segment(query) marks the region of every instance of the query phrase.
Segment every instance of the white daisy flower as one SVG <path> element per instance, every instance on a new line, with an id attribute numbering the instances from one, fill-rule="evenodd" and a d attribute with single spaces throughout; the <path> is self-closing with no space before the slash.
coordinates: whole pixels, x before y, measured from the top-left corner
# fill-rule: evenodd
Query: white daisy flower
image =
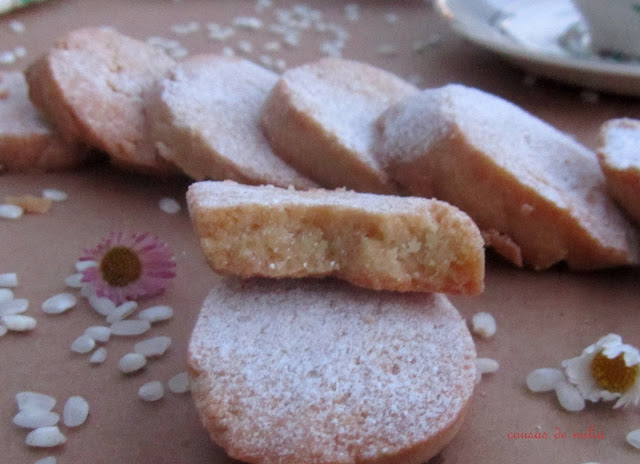
<path id="1" fill-rule="evenodd" d="M 585 348 L 580 356 L 563 361 L 562 365 L 565 369 L 568 380 L 575 385 L 585 399 L 593 402 L 618 400 L 613 407 L 616 408 L 630 404 L 640 405 L 640 352 L 633 346 L 622 343 L 622 338 L 615 334 L 610 334 L 603 337 L 595 343 Z"/>

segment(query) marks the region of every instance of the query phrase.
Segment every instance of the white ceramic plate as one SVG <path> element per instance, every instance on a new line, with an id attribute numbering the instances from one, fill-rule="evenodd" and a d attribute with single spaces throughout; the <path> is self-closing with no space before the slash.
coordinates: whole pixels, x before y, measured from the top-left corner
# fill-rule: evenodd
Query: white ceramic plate
<path id="1" fill-rule="evenodd" d="M 632 61 L 614 57 L 604 57 L 593 53 L 590 49 L 589 36 L 581 16 L 574 7 L 570 0 L 436 0 L 435 5 L 440 14 L 448 20 L 454 31 L 472 41 L 503 56 L 529 72 L 586 88 L 627 95 L 640 96 L 640 61 Z"/>

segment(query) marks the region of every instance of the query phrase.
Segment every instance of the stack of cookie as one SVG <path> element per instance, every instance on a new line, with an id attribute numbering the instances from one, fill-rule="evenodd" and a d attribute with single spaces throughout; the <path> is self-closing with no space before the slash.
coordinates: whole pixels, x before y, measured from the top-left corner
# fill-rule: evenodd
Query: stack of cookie
<path id="1" fill-rule="evenodd" d="M 216 272 L 229 275 L 206 299 L 192 336 L 188 355 L 194 399 L 211 438 L 235 458 L 254 463 L 422 463 L 434 455 L 456 434 L 471 398 L 475 379 L 475 348 L 465 322 L 444 294 L 477 294 L 483 290 L 485 244 L 517 266 L 543 270 L 564 261 L 570 269 L 583 270 L 638 264 L 638 232 L 609 195 L 597 155 L 551 126 L 497 96 L 459 85 L 421 91 L 397 76 L 363 63 L 327 57 L 277 75 L 245 60 L 212 55 L 193 57 L 179 63 L 151 46 L 105 28 L 72 31 L 26 71 L 30 103 L 24 86 L 10 95 L 22 105 L 13 117 L 35 134 L 45 133 L 47 142 L 22 155 L 5 150 L 4 168 L 16 170 L 64 168 L 79 164 L 90 150 L 104 152 L 117 167 L 163 177 L 185 174 L 195 180 L 187 194 L 190 215 L 207 260 Z M 618 151 L 610 136 L 600 156 L 606 172 L 609 151 Z M 614 197 L 624 205 L 628 194 L 614 188 Z M 32 124 L 40 111 L 50 123 Z"/>

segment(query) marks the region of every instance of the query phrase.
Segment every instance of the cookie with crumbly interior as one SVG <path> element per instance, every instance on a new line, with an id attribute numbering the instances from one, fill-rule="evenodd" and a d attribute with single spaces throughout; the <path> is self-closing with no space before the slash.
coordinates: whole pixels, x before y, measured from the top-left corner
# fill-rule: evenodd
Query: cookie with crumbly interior
<path id="1" fill-rule="evenodd" d="M 477 294 L 483 290 L 484 272 L 484 249 L 480 231 L 467 215 L 449 204 L 436 200 L 330 190 L 298 191 L 267 186 L 246 186 L 231 182 L 204 181 L 192 184 L 187 193 L 189 212 L 203 250 L 212 268 L 217 272 L 245 277 L 259 276 L 274 277 L 334 276 L 363 287 L 386 290 Z"/>
<path id="2" fill-rule="evenodd" d="M 375 292 L 335 281 L 254 280 L 246 282 L 228 279 L 213 289 L 205 301 L 191 337 L 188 352 L 188 369 L 191 380 L 191 393 L 202 421 L 211 438 L 232 457 L 244 462 L 260 464 L 422 464 L 439 452 L 457 433 L 470 402 L 475 384 L 475 348 L 465 322 L 443 294 Z"/>
<path id="3" fill-rule="evenodd" d="M 285 71 L 271 92 L 263 108 L 261 124 L 275 152 L 300 172 L 327 188 L 337 188 L 344 187 L 358 191 L 378 193 L 397 193 L 396 187 L 374 157 L 372 147 L 376 119 L 385 108 L 418 91 L 415 87 L 397 76 L 368 64 L 337 58 L 326 58 Z"/>
<path id="4" fill-rule="evenodd" d="M 480 90 L 458 85 L 449 85 L 441 88 L 425 90 L 389 109 L 380 117 L 380 141 L 377 152 L 393 178 L 415 195 L 437 198 L 454 204 L 471 216 L 483 232 L 488 243 L 514 264 L 540 270 L 565 260 L 570 269 L 583 270 L 638 264 L 638 234 L 607 194 L 605 182 L 595 154 L 567 135 L 508 101 Z"/>
<path id="5" fill-rule="evenodd" d="M 180 167 L 186 174 L 197 180 L 211 179 L 216 180 L 229 179 L 248 184 L 271 184 L 285 187 L 292 185 L 298 188 L 317 187 L 315 183 L 300 174 L 274 154 L 259 125 L 260 110 L 269 92 L 278 78 L 275 73 L 243 59 L 213 55 L 200 55 L 183 62 L 157 83 L 146 99 L 146 109 L 152 138 L 161 156 Z"/>
<path id="6" fill-rule="evenodd" d="M 143 95 L 153 83 L 175 65 L 175 61 L 158 48 L 134 39 L 107 28 L 85 28 L 73 31 L 55 42 L 52 49 L 28 68 L 26 72 L 30 97 L 35 106 L 46 114 L 63 137 L 71 143 L 79 143 L 97 148 L 107 153 L 114 164 L 127 169 L 158 175 L 172 175 L 180 171 L 158 155 L 148 137 L 144 112 Z"/>
<path id="7" fill-rule="evenodd" d="M 600 132 L 600 146 L 598 150 L 599 162 L 605 176 L 609 191 L 614 198 L 637 224 L 640 224 L 640 120 L 627 118 L 620 118 L 607 121 L 602 125 Z"/>
<path id="8" fill-rule="evenodd" d="M 73 168 L 81 164 L 86 158 L 86 153 L 74 145 L 65 143 L 29 100 L 27 87 L 25 79 L 21 72 L 0 72 L 0 171 L 13 172 L 46 172 Z"/>

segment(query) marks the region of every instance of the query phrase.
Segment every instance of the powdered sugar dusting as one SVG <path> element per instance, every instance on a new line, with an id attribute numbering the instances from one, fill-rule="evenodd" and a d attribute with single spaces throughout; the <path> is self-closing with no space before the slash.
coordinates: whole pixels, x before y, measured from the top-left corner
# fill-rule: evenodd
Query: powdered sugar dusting
<path id="1" fill-rule="evenodd" d="M 395 452 L 425 439 L 452 423 L 471 394 L 475 378 L 475 350 L 464 322 L 443 295 L 419 295 L 369 292 L 326 282 L 259 282 L 229 285 L 212 291 L 206 301 L 190 346 L 191 366 L 198 374 L 192 393 L 201 408 L 214 402 L 221 413 L 220 424 L 228 428 L 223 440 L 243 441 L 241 446 L 250 454 L 275 453 L 282 455 L 293 453 L 301 462 L 315 453 L 324 453 L 328 461 L 338 462 L 356 454 L 363 458 L 371 458 L 385 452 Z"/>

